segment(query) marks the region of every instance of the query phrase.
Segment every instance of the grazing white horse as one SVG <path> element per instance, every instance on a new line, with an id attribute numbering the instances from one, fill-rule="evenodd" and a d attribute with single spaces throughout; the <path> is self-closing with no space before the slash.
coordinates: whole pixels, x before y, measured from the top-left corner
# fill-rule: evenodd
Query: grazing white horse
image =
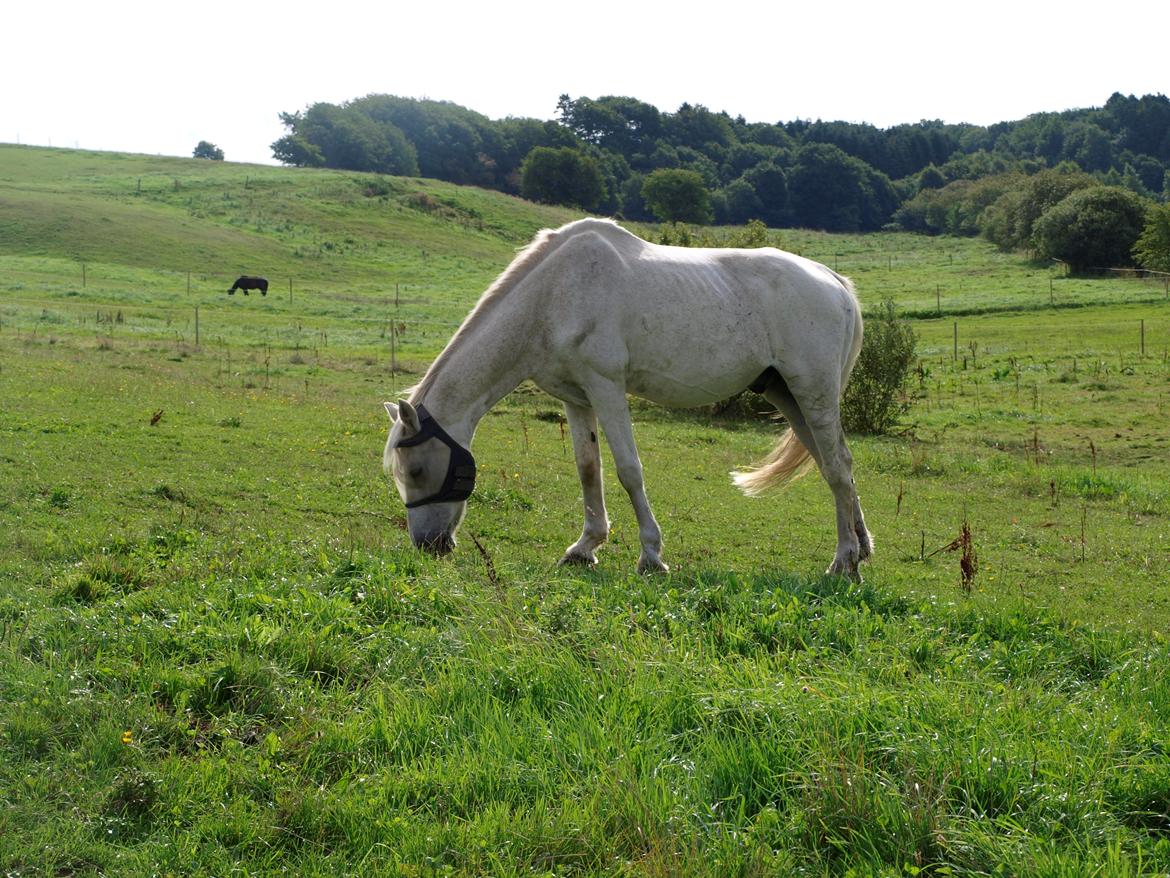
<path id="1" fill-rule="evenodd" d="M 849 281 L 819 263 L 774 249 L 693 249 L 649 244 L 610 221 L 586 219 L 540 233 L 483 295 L 407 400 L 384 404 L 392 420 L 383 461 L 408 509 L 408 529 L 415 545 L 439 554 L 450 552 L 474 485 L 475 464 L 469 449 L 478 423 L 494 404 L 527 378 L 564 403 L 584 498 L 584 526 L 580 538 L 567 549 L 560 563 L 596 563 L 595 551 L 609 536 L 596 424 L 600 421 L 621 482 L 634 506 L 641 544 L 638 572 L 664 571 L 661 533 L 643 487 L 643 471 L 633 436 L 627 393 L 671 407 L 693 407 L 721 401 L 750 386 L 781 410 L 790 427 L 772 453 L 753 470 L 732 474 L 740 489 L 752 496 L 793 476 L 812 455 L 835 497 L 838 540 L 830 573 L 858 578 L 858 564 L 873 551 L 852 477 L 852 461 L 840 423 L 839 400 L 862 343 L 861 309 Z"/>

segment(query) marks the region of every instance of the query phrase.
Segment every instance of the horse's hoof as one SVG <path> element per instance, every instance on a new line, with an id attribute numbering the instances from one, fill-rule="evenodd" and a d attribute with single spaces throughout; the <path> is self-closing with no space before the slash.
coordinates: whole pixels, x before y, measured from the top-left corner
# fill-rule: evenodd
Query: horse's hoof
<path id="1" fill-rule="evenodd" d="M 637 571 L 640 575 L 669 574 L 669 566 L 659 559 L 649 559 L 643 558 L 639 560 L 637 567 Z"/>
<path id="2" fill-rule="evenodd" d="M 861 583 L 862 579 L 857 564 L 851 566 L 844 563 L 840 563 L 834 562 L 826 571 L 826 575 L 834 576 L 847 579 L 855 583 Z"/>
<path id="3" fill-rule="evenodd" d="M 558 566 L 572 566 L 595 567 L 598 562 L 595 554 L 591 552 L 587 553 L 570 550 L 558 561 Z"/>

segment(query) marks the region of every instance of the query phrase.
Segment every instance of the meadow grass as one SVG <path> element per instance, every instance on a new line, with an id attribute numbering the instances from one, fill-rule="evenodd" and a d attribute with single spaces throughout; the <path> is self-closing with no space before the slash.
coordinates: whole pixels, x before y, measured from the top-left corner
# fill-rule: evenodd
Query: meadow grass
<path id="1" fill-rule="evenodd" d="M 852 274 L 867 305 L 890 296 L 915 313 L 922 359 L 897 436 L 850 439 L 877 555 L 859 586 L 820 575 L 834 547 L 830 494 L 815 475 L 766 500 L 740 497 L 725 474 L 764 454 L 777 437 L 774 423 L 633 405 L 649 492 L 665 532 L 669 576 L 637 578 L 637 525 L 608 466 L 612 536 L 595 571 L 552 566 L 580 529 L 579 489 L 557 402 L 524 386 L 484 418 L 475 445 L 482 472 L 457 552 L 441 563 L 411 550 L 401 506 L 379 471 L 386 399 L 413 381 L 476 296 L 549 213 L 488 193 L 414 181 L 64 151 L 0 148 L 0 222 L 38 231 L 0 241 L 0 863 L 8 875 L 162 874 L 439 875 L 1158 875 L 1170 870 L 1168 623 L 1167 311 L 1157 286 L 1117 279 L 1064 280 L 1081 300 L 1047 304 L 1050 272 L 972 241 L 780 232 L 786 244 Z M 293 294 L 226 298 L 229 276 L 271 255 L 281 271 L 297 272 Z M 196 263 L 191 294 L 179 255 L 215 245 L 215 260 L 239 250 L 245 264 L 220 274 Z M 968 522 L 980 563 L 969 594 L 948 545 Z M 33 212 L 10 207 L 13 190 L 52 194 Z M 398 272 L 400 297 L 393 363 L 386 328 Z M 937 286 L 957 290 L 941 316 L 927 316 Z M 70 201 L 86 202 L 89 220 L 68 226 Z M 127 229 L 157 248 L 148 265 Z M 107 212 L 127 230 L 91 221 Z"/>

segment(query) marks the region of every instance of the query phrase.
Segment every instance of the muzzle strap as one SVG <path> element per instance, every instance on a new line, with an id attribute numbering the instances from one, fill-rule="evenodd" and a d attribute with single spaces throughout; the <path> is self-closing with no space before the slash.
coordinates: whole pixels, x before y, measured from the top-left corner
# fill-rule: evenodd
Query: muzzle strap
<path id="1" fill-rule="evenodd" d="M 423 498 L 406 503 L 405 508 L 409 509 L 440 502 L 459 502 L 467 500 L 474 491 L 477 470 L 474 458 L 470 451 L 454 440 L 438 423 L 422 404 L 415 406 L 420 420 L 420 430 L 415 434 L 398 442 L 396 447 L 414 447 L 432 439 L 440 441 L 450 449 L 451 454 L 443 484 L 438 491 Z"/>

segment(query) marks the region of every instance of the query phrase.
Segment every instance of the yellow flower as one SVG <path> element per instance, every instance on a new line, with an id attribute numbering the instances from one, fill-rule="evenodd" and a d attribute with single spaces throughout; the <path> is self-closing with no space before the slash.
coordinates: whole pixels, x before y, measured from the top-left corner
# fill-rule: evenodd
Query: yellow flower
<path id="1" fill-rule="evenodd" d="M 129 745 L 133 743 L 132 730 L 127 730 L 122 733 L 121 738 L 121 742 L 125 745 Z"/>

